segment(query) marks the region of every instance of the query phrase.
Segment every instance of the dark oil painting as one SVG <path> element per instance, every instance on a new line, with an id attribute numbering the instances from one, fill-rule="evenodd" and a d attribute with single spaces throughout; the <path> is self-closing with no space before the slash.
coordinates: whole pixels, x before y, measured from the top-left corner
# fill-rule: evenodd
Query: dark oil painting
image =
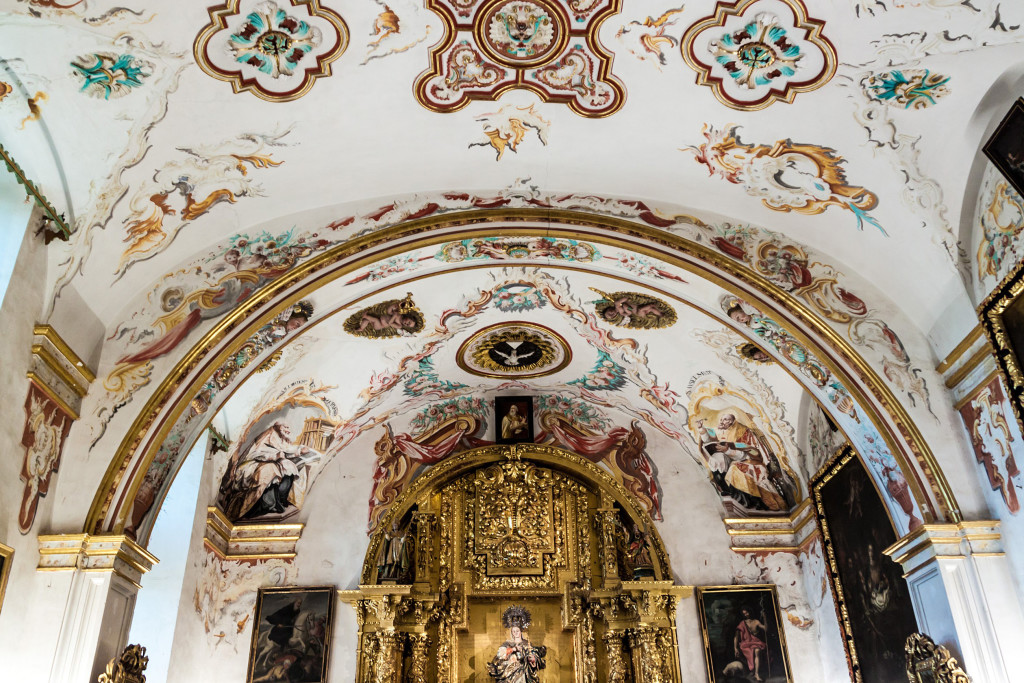
<path id="1" fill-rule="evenodd" d="M 721 586 L 701 587 L 696 589 L 709 683 L 791 683 L 792 679 L 775 586 L 771 585 L 750 585 L 746 586 Z"/>
<path id="2" fill-rule="evenodd" d="M 260 588 L 256 604 L 247 683 L 322 683 L 328 680 L 328 667 L 333 616 L 334 587 L 294 587 Z"/>
<path id="3" fill-rule="evenodd" d="M 818 514 L 826 521 L 825 543 L 834 555 L 838 575 L 831 575 L 838 604 L 843 603 L 849 621 L 841 624 L 847 644 L 847 651 L 857 681 L 869 682 L 906 680 L 905 643 L 908 637 L 918 629 L 907 585 L 902 575 L 902 568 L 882 552 L 898 540 L 883 503 L 862 463 L 851 450 L 846 449 L 813 485 Z"/>
<path id="4" fill-rule="evenodd" d="M 496 444 L 530 443 L 534 442 L 533 411 L 532 397 L 526 396 L 495 397 L 495 418 Z"/>
<path id="5" fill-rule="evenodd" d="M 1019 194 L 1024 195 L 1024 99 L 1017 99 L 983 148 L 984 153 Z"/>

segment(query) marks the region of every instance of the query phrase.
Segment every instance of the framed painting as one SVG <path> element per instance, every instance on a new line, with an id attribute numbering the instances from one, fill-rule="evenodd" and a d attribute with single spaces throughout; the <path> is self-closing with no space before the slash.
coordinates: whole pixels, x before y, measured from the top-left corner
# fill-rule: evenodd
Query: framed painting
<path id="1" fill-rule="evenodd" d="M 247 679 L 247 683 L 259 681 L 286 681 L 290 683 L 323 683 L 327 681 L 334 607 L 335 587 L 322 586 L 318 587 L 275 587 L 259 589 L 253 622 L 253 631 Z"/>
<path id="2" fill-rule="evenodd" d="M 982 327 L 993 350 L 998 370 L 1004 381 L 1018 425 L 1024 430 L 1024 261 L 1016 266 L 979 306 L 978 313 Z"/>
<path id="3" fill-rule="evenodd" d="M 1017 98 L 993 134 L 983 147 L 983 152 L 1019 194 L 1024 195 L 1024 98 Z"/>
<path id="4" fill-rule="evenodd" d="M 900 566 L 883 552 L 898 540 L 887 510 L 870 477 L 853 448 L 847 445 L 840 449 L 812 481 L 810 485 L 816 516 L 822 535 L 830 582 L 852 679 L 857 683 L 903 680 L 906 667 L 904 645 L 911 634 L 917 631 L 916 619 L 908 588 Z"/>
<path id="5" fill-rule="evenodd" d="M 11 564 L 14 552 L 13 548 L 0 543 L 0 611 L 2 611 L 4 601 L 6 586 L 10 572 Z"/>
<path id="6" fill-rule="evenodd" d="M 526 396 L 500 396 L 495 398 L 495 417 L 496 443 L 501 444 L 530 443 L 534 442 L 533 407 L 532 397 Z"/>
<path id="7" fill-rule="evenodd" d="M 767 683 L 793 683 L 775 586 L 770 584 L 697 587 L 696 591 L 709 683 L 753 683 L 758 680 Z"/>

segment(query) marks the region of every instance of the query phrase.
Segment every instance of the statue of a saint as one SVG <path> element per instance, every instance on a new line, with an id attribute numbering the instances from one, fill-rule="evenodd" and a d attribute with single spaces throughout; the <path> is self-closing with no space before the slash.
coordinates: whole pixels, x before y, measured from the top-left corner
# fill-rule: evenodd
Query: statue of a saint
<path id="1" fill-rule="evenodd" d="M 540 671 L 545 668 L 546 647 L 532 645 L 524 632 L 529 628 L 531 616 L 528 610 L 520 606 L 510 606 L 502 615 L 502 625 L 509 630 L 509 637 L 498 649 L 497 653 L 487 667 L 490 677 L 497 683 L 541 683 Z"/>
<path id="2" fill-rule="evenodd" d="M 398 521 L 394 521 L 390 531 L 385 533 L 378 560 L 378 581 L 395 581 L 399 583 L 411 583 L 413 571 L 413 540 L 407 528 L 398 528 Z"/>

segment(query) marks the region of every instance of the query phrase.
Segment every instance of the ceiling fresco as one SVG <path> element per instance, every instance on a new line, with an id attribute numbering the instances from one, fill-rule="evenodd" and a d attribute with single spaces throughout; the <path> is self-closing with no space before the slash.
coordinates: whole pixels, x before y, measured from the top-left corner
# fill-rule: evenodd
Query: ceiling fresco
<path id="1" fill-rule="evenodd" d="M 96 528 L 148 534 L 157 507 L 190 445 L 212 420 L 232 436 L 218 495 L 236 519 L 297 515 L 323 473 L 357 441 L 378 447 L 376 469 L 365 471 L 369 528 L 411 479 L 457 449 L 495 440 L 492 399 L 502 393 L 534 395 L 538 439 L 582 452 L 611 471 L 658 517 L 667 505 L 664 471 L 702 479 L 724 503 L 748 514 L 781 514 L 806 496 L 806 478 L 832 442 L 819 418 L 811 445 L 797 433 L 801 406 L 817 404 L 859 449 L 902 532 L 928 520 L 947 503 L 942 482 L 931 478 L 928 446 L 952 437 L 952 409 L 933 364 L 974 325 L 973 305 L 1018 257 L 1019 199 L 975 161 L 1001 89 L 1020 69 L 1024 6 L 999 1 L 761 0 L 638 3 L 621 0 L 241 0 L 167 8 L 121 0 L 0 0 L 0 141 L 75 229 L 68 242 L 50 244 L 46 317 L 74 321 L 84 306 L 104 330 L 96 383 L 69 438 L 109 471 L 89 518 Z M 303 457 L 301 485 L 263 506 L 248 495 L 260 439 L 284 440 Z M 731 458 L 754 451 L 750 472 L 731 474 Z"/>

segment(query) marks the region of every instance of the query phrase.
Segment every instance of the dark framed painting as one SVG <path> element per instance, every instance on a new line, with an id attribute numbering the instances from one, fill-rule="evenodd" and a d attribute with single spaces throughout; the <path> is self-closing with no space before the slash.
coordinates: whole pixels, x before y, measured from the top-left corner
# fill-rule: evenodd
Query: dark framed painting
<path id="1" fill-rule="evenodd" d="M 330 586 L 314 587 L 275 587 L 259 589 L 255 609 L 247 682 L 322 683 L 327 682 L 334 609 L 335 588 Z"/>
<path id="2" fill-rule="evenodd" d="M 496 443 L 501 444 L 530 443 L 534 442 L 533 407 L 533 401 L 531 396 L 505 396 L 495 398 L 495 419 Z"/>
<path id="3" fill-rule="evenodd" d="M 811 482 L 810 486 L 817 520 L 822 533 L 827 568 L 852 679 L 857 683 L 906 680 L 905 642 L 918 629 L 910 594 L 900 566 L 883 552 L 899 540 L 884 504 L 871 478 L 852 447 L 846 445 L 840 449 Z"/>
<path id="4" fill-rule="evenodd" d="M 2 610 L 5 594 L 6 586 L 10 572 L 11 564 L 14 552 L 13 548 L 0 543 L 0 612 Z"/>
<path id="5" fill-rule="evenodd" d="M 775 585 L 770 584 L 697 587 L 696 591 L 709 683 L 753 683 L 758 680 L 767 683 L 793 683 Z"/>
<path id="6" fill-rule="evenodd" d="M 1024 98 L 1017 98 L 993 134 L 983 147 L 983 152 L 1019 194 L 1024 195 Z"/>
<path id="7" fill-rule="evenodd" d="M 992 348 L 998 370 L 1004 381 L 1010 403 L 1019 426 L 1024 430 L 1024 261 L 1016 266 L 979 306 L 978 313 L 982 327 Z"/>

